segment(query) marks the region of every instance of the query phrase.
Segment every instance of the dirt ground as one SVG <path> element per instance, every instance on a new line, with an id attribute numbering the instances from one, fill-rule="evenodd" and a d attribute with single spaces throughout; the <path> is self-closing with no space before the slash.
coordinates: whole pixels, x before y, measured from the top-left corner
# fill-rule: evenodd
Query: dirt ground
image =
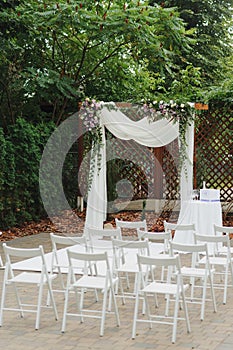
<path id="1" fill-rule="evenodd" d="M 6 241 L 11 240 L 15 238 L 38 234 L 42 232 L 62 232 L 67 234 L 71 234 L 82 233 L 84 228 L 85 216 L 85 209 L 83 212 L 79 212 L 75 211 L 71 212 L 63 212 L 59 217 L 55 217 L 51 220 L 47 218 L 42 220 L 38 222 L 34 222 L 26 223 L 19 227 L 13 227 L 7 230 L 0 230 L 0 241 Z M 145 218 L 147 222 L 148 228 L 149 231 L 162 232 L 164 228 L 163 223 L 164 220 L 171 222 L 177 223 L 178 213 L 174 213 L 170 214 L 165 212 L 162 216 L 158 217 L 154 211 L 145 212 Z M 130 221 L 136 221 L 142 219 L 142 211 L 122 211 L 117 213 L 109 214 L 105 223 L 110 223 L 115 227 L 115 218 Z M 223 225 L 228 226 L 233 226 L 233 216 L 229 216 L 224 220 Z M 128 235 L 132 234 L 131 232 L 126 230 L 123 234 Z M 73 216 L 75 213 L 75 220 L 73 220 Z"/>

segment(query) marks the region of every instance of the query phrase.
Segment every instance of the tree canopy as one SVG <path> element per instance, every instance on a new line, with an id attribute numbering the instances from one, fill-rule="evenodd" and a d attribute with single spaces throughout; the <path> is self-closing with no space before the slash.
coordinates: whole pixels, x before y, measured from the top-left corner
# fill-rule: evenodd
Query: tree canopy
<path id="1" fill-rule="evenodd" d="M 0 13 L 1 37 L 2 41 L 1 62 L 1 97 L 3 104 L 1 115 L 13 122 L 17 114 L 21 113 L 27 117 L 35 114 L 40 115 L 42 111 L 50 111 L 53 118 L 58 124 L 65 114 L 77 107 L 77 101 L 82 99 L 84 95 L 94 95 L 102 99 L 127 100 L 135 100 L 146 96 L 148 92 L 157 90 L 159 86 L 163 86 L 163 80 L 162 75 L 170 73 L 174 64 L 178 65 L 183 59 L 182 53 L 191 50 L 193 42 L 186 31 L 183 23 L 175 9 L 165 8 L 159 5 L 151 6 L 146 2 L 134 1 L 90 1 L 80 2 L 69 0 L 43 2 L 30 0 L 31 1 L 10 1 L 6 2 Z M 153 73 L 148 69 L 153 61 Z"/>
<path id="2" fill-rule="evenodd" d="M 86 96 L 106 100 L 139 102 L 143 99 L 148 100 L 158 96 L 164 96 L 189 100 L 197 100 L 202 98 L 200 92 L 202 87 L 212 85 L 222 74 L 222 58 L 229 56 L 231 51 L 229 27 L 232 13 L 231 6 L 233 1 L 163 1 L 95 1 L 89 0 L 84 2 L 71 0 L 30 1 L 2 0 L 0 12 L 0 37 L 2 45 L 0 55 L 0 93 L 1 105 L 0 112 L 2 127 L 7 128 L 8 123 L 15 123 L 15 119 L 20 115 L 34 121 L 48 116 L 58 124 L 67 116 L 77 110 L 77 103 Z"/>
<path id="3" fill-rule="evenodd" d="M 221 79 L 223 71 L 222 70 L 222 61 L 232 53 L 232 31 L 229 29 L 232 28 L 233 4 L 233 0 L 205 0 L 201 1 L 197 0 L 166 0 L 162 2 L 159 0 L 151 0 L 149 4 L 157 6 L 159 4 L 165 8 L 169 8 L 174 6 L 178 9 L 180 16 L 186 24 L 186 30 L 192 31 L 195 42 L 193 50 L 185 53 L 185 61 L 190 62 L 196 67 L 201 67 L 202 75 L 206 85 L 210 85 Z"/>

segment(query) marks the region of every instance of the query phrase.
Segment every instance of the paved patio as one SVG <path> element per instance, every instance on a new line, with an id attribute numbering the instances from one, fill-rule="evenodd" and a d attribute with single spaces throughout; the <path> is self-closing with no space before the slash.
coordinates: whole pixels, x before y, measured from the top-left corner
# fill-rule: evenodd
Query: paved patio
<path id="1" fill-rule="evenodd" d="M 156 349 L 160 350 L 173 349 L 185 350 L 189 349 L 212 350 L 229 350 L 233 348 L 233 304 L 229 297 L 226 305 L 222 305 L 222 291 L 218 290 L 216 294 L 218 313 L 213 313 L 211 302 L 206 303 L 205 321 L 200 321 L 200 305 L 189 305 L 189 313 L 192 331 L 189 335 L 186 331 L 185 321 L 178 324 L 177 340 L 175 344 L 171 343 L 171 326 L 161 326 L 157 330 L 155 326 L 150 330 L 146 326 L 139 324 L 137 328 L 137 335 L 135 340 L 131 340 L 132 321 L 134 305 L 133 300 L 127 300 L 126 305 L 121 305 L 121 299 L 117 300 L 119 308 L 121 323 L 120 327 L 115 327 L 115 318 L 111 315 L 107 316 L 106 322 L 105 333 L 103 337 L 99 337 L 99 320 L 89 319 L 82 324 L 76 319 L 68 319 L 67 324 L 67 331 L 63 334 L 60 333 L 63 308 L 63 298 L 60 293 L 55 295 L 57 303 L 60 320 L 55 321 L 52 311 L 47 309 L 42 311 L 40 329 L 36 332 L 34 328 L 35 314 L 27 314 L 22 320 L 16 312 L 6 312 L 4 315 L 4 321 L 3 325 L 0 329 L 0 343 L 1 349 L 8 350 L 27 350 L 31 349 L 36 350 L 70 350 L 74 349 L 85 350 L 123 350 Z M 48 233 L 41 233 L 41 234 L 19 238 L 6 242 L 10 245 L 20 247 L 32 247 L 42 244 L 47 252 L 51 247 Z M 0 269 L 0 290 L 3 276 L 3 271 Z M 2 247 L 0 244 L 0 254 L 2 254 Z M 233 289 L 229 292 L 229 296 L 233 293 Z M 7 298 L 11 298 L 10 294 Z"/>

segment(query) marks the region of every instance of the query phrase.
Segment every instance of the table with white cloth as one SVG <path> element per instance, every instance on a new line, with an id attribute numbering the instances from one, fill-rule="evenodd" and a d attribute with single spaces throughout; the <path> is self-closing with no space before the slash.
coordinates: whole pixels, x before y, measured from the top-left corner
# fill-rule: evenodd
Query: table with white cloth
<path id="1" fill-rule="evenodd" d="M 180 212 L 178 220 L 178 224 L 195 224 L 195 229 L 198 234 L 209 235 L 214 235 L 214 224 L 221 226 L 222 224 L 222 210 L 220 201 L 212 202 L 208 202 L 197 200 L 191 200 L 189 201 L 185 201 L 182 206 Z M 194 242 L 192 233 L 184 231 L 177 231 L 174 237 L 174 241 L 178 243 L 191 244 Z"/>

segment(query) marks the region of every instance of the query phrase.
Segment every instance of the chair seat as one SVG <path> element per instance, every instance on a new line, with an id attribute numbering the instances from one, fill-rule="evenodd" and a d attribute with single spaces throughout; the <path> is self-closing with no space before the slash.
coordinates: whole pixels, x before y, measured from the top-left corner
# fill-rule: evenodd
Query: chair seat
<path id="1" fill-rule="evenodd" d="M 99 289 L 105 289 L 106 279 L 105 277 L 93 276 L 83 276 L 72 285 L 72 287 L 82 288 Z M 119 279 L 115 278 L 112 278 L 112 280 L 113 286 L 117 281 Z M 108 284 L 107 288 L 110 288 L 110 283 L 108 280 Z"/>
<path id="2" fill-rule="evenodd" d="M 226 266 L 227 262 L 227 258 L 223 257 L 209 257 L 210 266 L 211 265 L 219 265 Z M 206 262 L 206 258 L 204 257 L 201 259 L 200 259 L 199 263 L 201 264 L 205 264 Z M 231 261 L 233 261 L 232 258 Z"/>
<path id="3" fill-rule="evenodd" d="M 227 254 L 228 249 L 227 248 L 227 247 L 222 246 L 224 247 L 219 248 L 218 252 L 221 254 Z M 231 254 L 233 254 L 233 247 L 231 247 L 230 250 Z"/>
<path id="4" fill-rule="evenodd" d="M 183 276 L 190 277 L 204 278 L 207 272 L 207 275 L 209 275 L 208 271 L 204 270 L 206 269 L 199 268 L 185 267 L 185 266 L 181 268 L 181 272 Z M 214 273 L 215 269 L 211 269 L 210 273 Z"/>
<path id="5" fill-rule="evenodd" d="M 140 292 L 151 293 L 157 293 L 175 295 L 177 292 L 177 285 L 175 284 L 168 283 L 164 283 L 152 282 L 144 288 L 140 290 L 142 291 Z M 184 287 L 184 291 L 188 289 L 190 285 L 186 284 L 182 287 Z M 180 291 L 181 293 L 181 290 Z"/>
<path id="6" fill-rule="evenodd" d="M 39 284 L 41 283 L 41 274 L 39 273 L 23 272 L 13 278 L 9 279 L 8 278 L 8 282 L 22 283 Z M 58 276 L 55 274 L 51 275 L 49 275 L 49 279 L 54 279 Z M 47 281 L 46 276 L 44 276 L 43 281 L 43 283 L 46 283 Z"/>

